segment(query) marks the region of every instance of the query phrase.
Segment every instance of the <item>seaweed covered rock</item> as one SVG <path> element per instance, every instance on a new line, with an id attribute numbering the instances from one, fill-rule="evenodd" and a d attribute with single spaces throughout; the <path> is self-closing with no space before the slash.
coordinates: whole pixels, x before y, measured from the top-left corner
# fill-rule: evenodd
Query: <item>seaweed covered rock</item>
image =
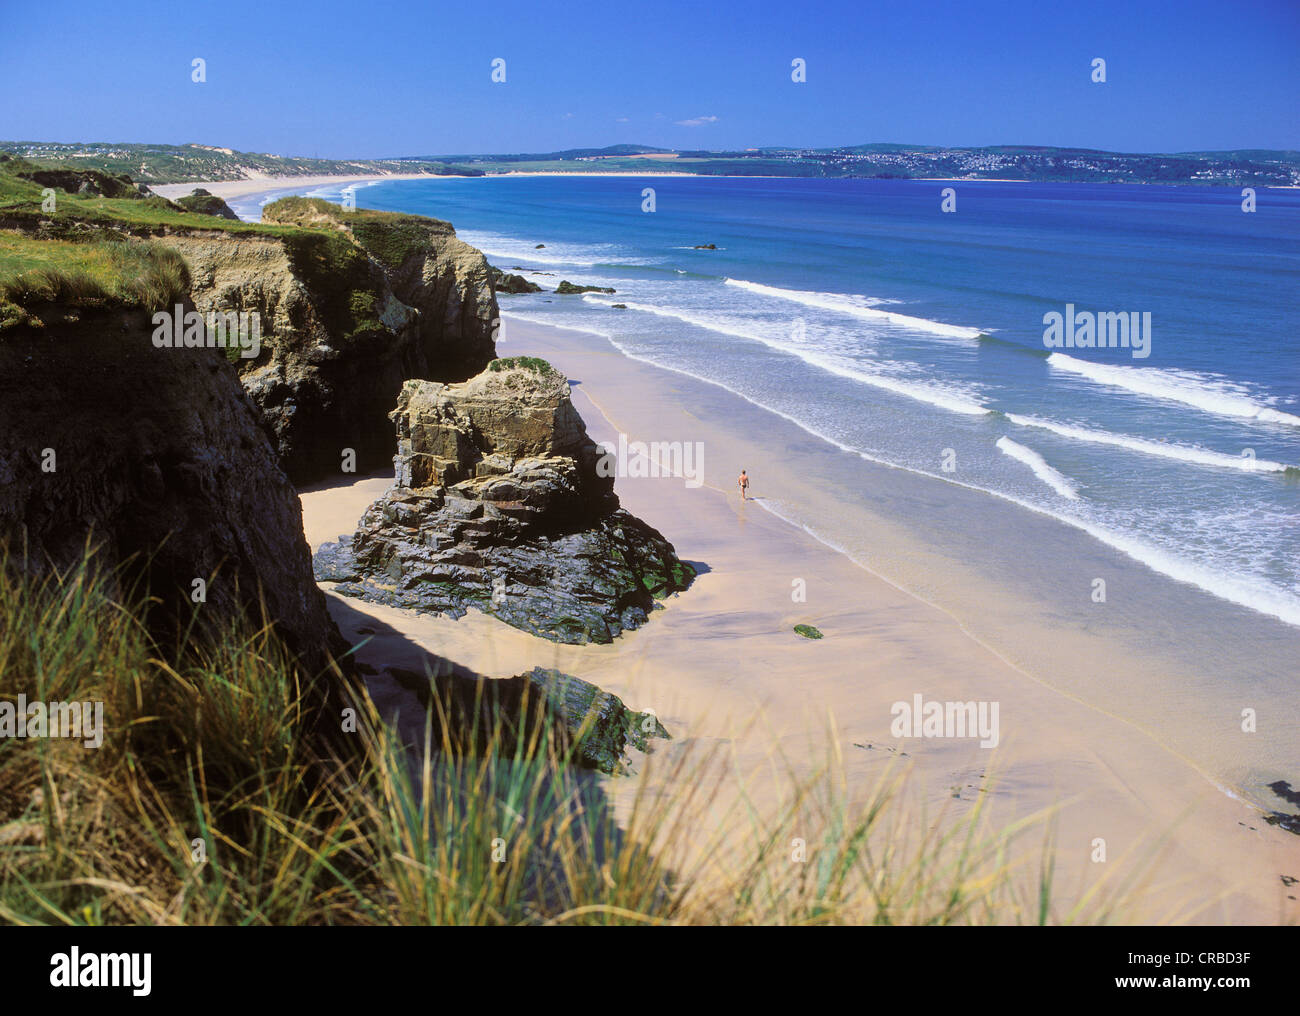
<path id="1" fill-rule="evenodd" d="M 580 285 L 571 283 L 566 280 L 562 280 L 554 291 L 559 295 L 577 295 L 588 293 L 614 294 L 616 290 L 611 287 L 604 287 L 592 285 Z"/>
<path id="2" fill-rule="evenodd" d="M 650 740 L 672 738 L 653 712 L 634 712 L 618 697 L 582 679 L 541 667 L 506 679 L 485 678 L 461 666 L 439 659 L 436 672 L 422 674 L 390 667 L 387 673 L 418 696 L 424 716 L 436 695 L 440 705 L 432 710 L 433 743 L 446 743 L 460 749 L 494 750 L 510 758 L 521 744 L 550 742 L 572 763 L 613 776 L 629 773 L 629 751 L 647 752 Z M 423 730 L 413 732 L 423 738 Z"/>
<path id="3" fill-rule="evenodd" d="M 490 270 L 495 293 L 512 295 L 542 292 L 542 287 L 526 279 L 521 275 L 509 273 L 491 266 Z"/>
<path id="4" fill-rule="evenodd" d="M 659 599 L 688 587 L 695 574 L 658 530 L 619 507 L 610 470 L 597 468 L 603 453 L 588 436 L 563 375 L 539 359 L 495 360 L 483 374 L 457 385 L 411 380 L 404 385 L 393 417 L 397 432 L 396 480 L 392 488 L 366 511 L 353 535 L 322 547 L 315 558 L 318 579 L 341 582 L 338 592 L 377 602 L 460 617 L 469 607 L 491 613 L 514 626 L 546 638 L 566 643 L 605 642 L 644 623 Z"/>

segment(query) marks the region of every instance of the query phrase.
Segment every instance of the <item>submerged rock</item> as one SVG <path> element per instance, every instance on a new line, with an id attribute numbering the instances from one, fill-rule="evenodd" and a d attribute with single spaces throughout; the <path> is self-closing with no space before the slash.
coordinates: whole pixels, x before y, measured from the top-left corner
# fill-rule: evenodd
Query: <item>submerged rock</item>
<path id="1" fill-rule="evenodd" d="M 485 372 L 462 384 L 406 381 L 391 417 L 396 425 L 398 444 L 395 485 L 366 511 L 353 535 L 322 547 L 314 558 L 318 580 L 343 582 L 336 591 L 375 602 L 456 616 L 477 608 L 538 636 L 566 643 L 605 642 L 646 622 L 658 599 L 688 587 L 695 574 L 658 530 L 619 507 L 610 470 L 597 469 L 602 456 L 570 400 L 567 380 L 543 360 L 518 358 L 494 361 Z"/>
<path id="2" fill-rule="evenodd" d="M 591 292 L 610 294 L 614 294 L 616 290 L 610 287 L 604 287 L 589 285 L 578 285 L 570 283 L 566 280 L 562 280 L 555 291 L 558 295 L 576 295 Z"/>
<path id="3" fill-rule="evenodd" d="M 508 273 L 491 266 L 490 270 L 494 291 L 499 294 L 508 294 L 513 295 L 538 292 L 542 292 L 542 287 L 526 279 L 520 275 Z"/>

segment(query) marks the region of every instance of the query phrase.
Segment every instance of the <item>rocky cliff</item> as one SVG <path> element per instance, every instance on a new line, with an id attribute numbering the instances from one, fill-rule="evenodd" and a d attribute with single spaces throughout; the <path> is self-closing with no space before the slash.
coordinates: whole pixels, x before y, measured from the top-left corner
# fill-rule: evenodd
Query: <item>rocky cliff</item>
<path id="1" fill-rule="evenodd" d="M 397 433 L 396 479 L 393 488 L 367 510 L 353 535 L 322 547 L 315 560 L 318 579 L 343 582 L 338 591 L 378 602 L 458 616 L 471 607 L 492 613 L 516 627 L 565 643 L 604 642 L 645 622 L 657 599 L 688 587 L 695 574 L 658 531 L 619 507 L 610 470 L 598 468 L 602 456 L 570 400 L 567 379 L 541 360 L 497 360 L 487 370 L 461 385 L 408 380 L 392 414 Z"/>
<path id="2" fill-rule="evenodd" d="M 484 256 L 458 239 L 449 223 L 418 217 L 347 211 L 319 200 L 285 199 L 264 209 L 264 222 L 305 228 L 234 235 L 170 231 L 159 239 L 181 252 L 191 267 L 194 300 L 200 311 L 255 311 L 259 315 L 261 354 L 239 363 L 243 383 L 261 412 L 287 472 L 298 484 L 341 474 L 345 465 L 360 473 L 383 467 L 392 456 L 388 413 L 404 380 L 416 377 L 458 382 L 478 372 L 495 356 L 494 337 L 498 311 Z"/>
<path id="3" fill-rule="evenodd" d="M 13 170 L 26 164 L 0 162 L 0 229 L 18 231 L 31 239 L 119 245 L 126 242 L 168 247 L 182 254 L 190 269 L 192 301 L 201 313 L 244 314 L 257 332 L 256 355 L 231 357 L 289 476 L 298 484 L 387 466 L 391 456 L 391 430 L 387 417 L 403 381 L 412 378 L 460 382 L 482 370 L 495 354 L 496 300 L 484 255 L 460 241 L 449 223 L 424 217 L 344 209 L 316 199 L 286 198 L 265 208 L 265 224 L 251 224 L 187 210 L 180 205 L 141 193 L 128 179 L 70 170 Z M 42 187 L 69 188 L 50 204 Z"/>
<path id="4" fill-rule="evenodd" d="M 345 649 L 313 579 L 297 495 L 279 465 L 233 368 L 217 350 L 154 347 L 150 315 L 139 308 L 44 312 L 41 326 L 8 328 L 0 340 L 0 537 L 9 544 L 10 563 L 38 572 L 79 562 L 88 541 L 99 548 L 98 563 L 107 569 L 120 566 L 123 583 L 142 581 L 157 601 L 147 622 L 164 645 L 175 645 L 176 622 L 188 620 L 194 607 L 195 579 L 203 579 L 205 601 L 196 608 L 199 625 L 217 632 L 238 616 L 262 624 L 260 600 L 285 641 L 312 674 L 327 666 L 327 652 Z"/>

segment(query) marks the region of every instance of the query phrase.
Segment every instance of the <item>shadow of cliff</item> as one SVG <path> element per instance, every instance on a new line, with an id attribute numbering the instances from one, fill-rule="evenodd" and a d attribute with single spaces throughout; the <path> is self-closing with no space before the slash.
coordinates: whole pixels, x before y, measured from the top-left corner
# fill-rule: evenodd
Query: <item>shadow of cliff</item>
<path id="1" fill-rule="evenodd" d="M 525 675 L 502 679 L 486 678 L 467 667 L 430 652 L 402 632 L 352 606 L 338 594 L 327 594 L 329 612 L 350 643 L 367 691 L 381 718 L 395 731 L 404 749 L 417 805 L 421 801 L 426 744 L 437 776 L 432 789 L 431 826 L 449 811 L 460 814 L 471 805 L 470 798 L 493 786 L 506 815 L 520 802 L 506 802 L 500 788 L 518 785 L 514 776 L 535 780 L 537 757 L 528 746 L 551 743 L 559 755 L 569 758 L 574 741 Z M 618 824 L 602 780 L 613 778 L 571 762 L 559 767 L 557 776 L 534 801 L 534 807 L 545 814 L 521 815 L 521 819 L 544 819 L 545 834 L 530 844 L 528 885 L 535 887 L 537 906 L 550 913 L 591 901 L 572 899 L 567 874 L 577 857 L 595 873 L 630 845 L 625 831 Z M 484 766 L 491 768 L 491 779 L 483 780 Z M 596 836 L 578 835 L 584 830 L 596 830 Z M 666 881 L 657 892 L 667 893 Z"/>

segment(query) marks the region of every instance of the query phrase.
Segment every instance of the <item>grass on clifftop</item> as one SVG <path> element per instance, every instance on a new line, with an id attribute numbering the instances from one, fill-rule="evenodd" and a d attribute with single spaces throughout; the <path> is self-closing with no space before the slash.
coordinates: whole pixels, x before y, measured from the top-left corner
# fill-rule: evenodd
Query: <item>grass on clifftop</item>
<path id="1" fill-rule="evenodd" d="M 263 221 L 267 223 L 316 227 L 333 225 L 347 228 L 366 251 L 389 270 L 399 268 L 413 255 L 430 251 L 432 238 L 454 235 L 454 229 L 449 222 L 425 216 L 360 209 L 347 209 L 322 199 L 291 196 L 277 200 L 263 208 Z"/>
<path id="2" fill-rule="evenodd" d="M 19 159 L 0 160 L 0 287 L 0 328 L 32 319 L 22 308 L 49 299 L 81 306 L 115 301 L 129 305 L 162 306 L 189 287 L 178 283 L 183 260 L 167 253 L 131 253 L 136 245 L 128 242 L 175 232 L 217 232 L 266 237 L 281 240 L 296 272 L 324 310 L 324 316 L 344 342 L 386 335 L 368 255 L 392 269 L 418 248 L 428 249 L 432 237 L 453 234 L 451 225 L 440 220 L 368 211 L 352 212 L 318 199 L 287 198 L 267 207 L 265 223 L 248 223 L 185 210 L 161 197 L 101 197 L 52 189 L 53 208 L 46 188 L 20 175 L 36 169 Z M 346 225 L 356 242 L 338 228 Z"/>
<path id="3" fill-rule="evenodd" d="M 485 744 L 467 749 L 453 733 L 430 735 L 433 750 L 408 753 L 365 700 L 359 701 L 355 757 L 347 766 L 322 755 L 309 733 L 304 684 L 271 632 L 231 629 L 218 645 L 192 645 L 172 663 L 137 622 L 139 605 L 83 567 L 62 578 L 19 578 L 4 560 L 0 564 L 0 701 L 103 701 L 103 747 L 88 750 L 80 740 L 0 737 L 0 922 L 20 924 L 645 924 L 1030 923 L 1108 920 L 1115 912 L 1116 894 L 1095 891 L 1062 914 L 1050 906 L 1050 861 L 1038 875 L 1010 847 L 1027 825 L 989 831 L 979 797 L 967 818 L 936 824 L 904 807 L 896 773 L 851 799 L 831 755 L 826 767 L 791 782 L 792 792 L 774 814 L 754 812 L 744 787 L 732 794 L 713 760 L 682 754 L 655 784 L 651 755 L 619 823 L 599 783 L 562 765 L 548 732 L 535 727 L 526 739 L 498 724 Z M 743 835 L 724 839 L 717 830 L 738 825 Z"/>
<path id="4" fill-rule="evenodd" d="M 16 232 L 0 231 L 0 331 L 18 324 L 39 325 L 42 305 L 56 305 L 59 312 L 74 308 L 115 306 L 138 307 L 148 310 L 169 308 L 189 292 L 189 271 L 184 259 L 175 251 L 152 244 L 133 244 L 122 241 L 75 243 L 53 240 L 38 240 Z"/>
<path id="5" fill-rule="evenodd" d="M 17 175 L 32 168 L 19 160 L 0 161 L 0 225 L 59 239 L 83 238 L 87 227 L 124 228 L 143 236 L 166 228 L 179 229 L 212 230 L 241 233 L 270 233 L 283 232 L 259 224 L 245 223 L 187 211 L 161 197 L 105 197 L 79 194 L 52 187 L 54 206 L 49 209 L 47 187 Z"/>

